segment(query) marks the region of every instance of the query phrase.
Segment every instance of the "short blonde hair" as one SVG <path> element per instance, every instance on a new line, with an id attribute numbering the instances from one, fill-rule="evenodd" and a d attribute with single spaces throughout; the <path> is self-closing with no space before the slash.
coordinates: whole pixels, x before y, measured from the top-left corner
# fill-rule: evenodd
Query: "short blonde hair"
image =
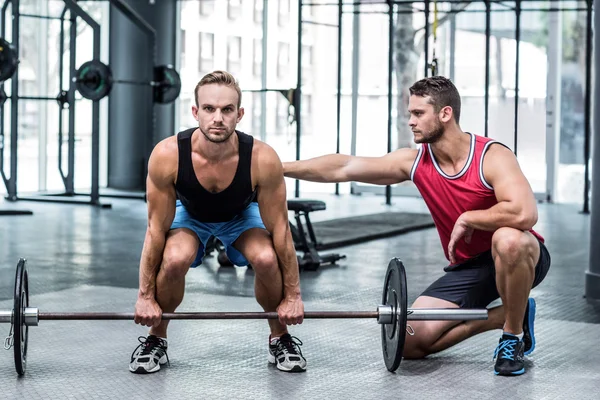
<path id="1" fill-rule="evenodd" d="M 242 95 L 240 87 L 237 81 L 233 75 L 225 71 L 217 70 L 205 75 L 198 83 L 195 88 L 195 98 L 196 106 L 199 107 L 198 90 L 199 88 L 205 85 L 214 84 L 224 85 L 235 89 L 238 95 L 238 99 L 237 108 L 239 109 L 241 106 L 241 99 Z"/>

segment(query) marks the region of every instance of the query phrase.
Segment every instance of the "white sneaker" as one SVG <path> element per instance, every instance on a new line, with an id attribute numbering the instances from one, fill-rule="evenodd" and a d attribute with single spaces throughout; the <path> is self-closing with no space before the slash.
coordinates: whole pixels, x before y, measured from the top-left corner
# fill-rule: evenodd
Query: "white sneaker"
<path id="1" fill-rule="evenodd" d="M 134 373 L 143 374 L 153 373 L 159 371 L 161 366 L 169 362 L 167 352 L 167 345 L 166 341 L 153 335 L 149 335 L 147 338 L 139 337 L 138 340 L 141 344 L 133 351 L 129 366 L 129 370 Z"/>
<path id="2" fill-rule="evenodd" d="M 268 360 L 270 363 L 275 364 L 279 370 L 287 372 L 302 372 L 306 371 L 307 363 L 301 352 L 300 347 L 302 343 L 298 338 L 290 336 L 288 332 L 279 338 L 270 338 Z"/>

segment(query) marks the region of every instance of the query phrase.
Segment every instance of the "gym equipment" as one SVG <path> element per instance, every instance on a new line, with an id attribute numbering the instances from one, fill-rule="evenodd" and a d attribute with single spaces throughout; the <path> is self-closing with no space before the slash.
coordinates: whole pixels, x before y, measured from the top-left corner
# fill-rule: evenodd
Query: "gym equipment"
<path id="1" fill-rule="evenodd" d="M 297 255 L 299 268 L 312 271 L 316 271 L 321 265 L 332 264 L 339 260 L 347 257 L 337 253 L 333 253 L 321 255 L 318 251 L 318 247 L 320 244 L 317 239 L 309 216 L 309 212 L 316 211 L 325 210 L 326 206 L 325 202 L 317 200 L 297 199 L 287 199 L 288 210 L 294 212 L 295 225 L 292 221 L 289 221 L 290 228 L 296 251 L 304 253 Z M 218 251 L 217 259 L 220 266 L 231 266 L 233 265 L 226 255 L 224 247 L 218 239 L 211 237 L 207 243 L 205 253 L 209 254 L 214 250 Z M 304 216 L 304 222 L 301 220 Z"/>
<path id="2" fill-rule="evenodd" d="M 0 82 L 3 82 L 9 79 L 15 72 L 18 66 L 18 56 L 16 51 L 12 45 L 7 41 L 3 38 L 0 38 Z"/>
<path id="3" fill-rule="evenodd" d="M 400 366 L 408 320 L 464 320 L 487 319 L 488 315 L 487 309 L 407 309 L 406 275 L 404 266 L 399 259 L 393 258 L 389 263 L 385 277 L 382 298 L 383 305 L 379 305 L 375 311 L 308 311 L 304 313 L 304 319 L 338 319 L 367 318 L 376 319 L 382 326 L 381 334 L 384 362 L 389 372 L 393 372 Z M 40 320 L 134 320 L 134 313 L 95 312 L 91 313 L 51 312 L 40 312 L 37 308 L 29 307 L 28 273 L 25 259 L 21 258 L 18 262 L 16 270 L 13 310 L 0 310 L 0 323 L 11 323 L 10 335 L 5 340 L 5 349 L 14 348 L 15 369 L 20 376 L 26 372 L 27 359 L 28 331 L 29 326 L 37 326 Z M 278 312 L 177 312 L 161 314 L 164 320 L 186 319 L 202 320 L 217 319 L 278 319 Z"/>
<path id="4" fill-rule="evenodd" d="M 108 95 L 112 89 L 113 84 L 119 83 L 136 85 L 149 86 L 153 88 L 153 94 L 154 102 L 162 104 L 172 103 L 179 96 L 181 89 L 181 82 L 179 74 L 172 66 L 164 65 L 154 66 L 154 80 L 150 81 L 120 80 L 114 79 L 110 67 L 98 60 L 91 60 L 82 64 L 73 79 L 77 89 L 84 98 L 97 101 Z"/>
<path id="5" fill-rule="evenodd" d="M 326 209 L 326 205 L 323 201 L 302 199 L 291 199 L 287 201 L 289 211 L 293 211 L 296 224 L 289 223 L 296 250 L 304 252 L 303 256 L 298 256 L 299 268 L 313 271 L 317 270 L 319 266 L 326 264 L 332 264 L 341 259 L 347 258 L 345 255 L 334 253 L 320 255 L 317 250 L 320 243 L 317 240 L 309 215 L 310 212 L 324 210 Z M 304 224 L 301 218 L 304 217 Z"/>

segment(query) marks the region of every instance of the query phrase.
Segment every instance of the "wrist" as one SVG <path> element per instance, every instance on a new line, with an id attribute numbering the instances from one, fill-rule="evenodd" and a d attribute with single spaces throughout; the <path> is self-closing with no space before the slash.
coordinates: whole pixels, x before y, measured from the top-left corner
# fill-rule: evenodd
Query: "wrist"
<path id="1" fill-rule="evenodd" d="M 301 298 L 301 293 L 299 289 L 295 288 L 294 289 L 286 290 L 284 294 L 284 296 L 286 299 L 295 300 L 300 300 Z"/>
<path id="2" fill-rule="evenodd" d="M 154 295 L 145 291 L 140 290 L 138 293 L 138 299 L 143 300 L 152 300 L 154 299 Z"/>
<path id="3" fill-rule="evenodd" d="M 459 218 L 459 221 L 464 225 L 467 227 L 471 227 L 472 226 L 471 215 L 470 211 L 466 211 L 468 212 L 464 212 Z"/>

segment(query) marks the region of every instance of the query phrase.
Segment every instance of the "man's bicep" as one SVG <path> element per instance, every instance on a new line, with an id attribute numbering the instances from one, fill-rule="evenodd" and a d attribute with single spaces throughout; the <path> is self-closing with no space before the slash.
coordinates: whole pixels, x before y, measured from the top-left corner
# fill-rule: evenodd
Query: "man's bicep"
<path id="1" fill-rule="evenodd" d="M 164 232 L 168 231 L 174 219 L 176 195 L 173 181 L 170 174 L 165 169 L 166 165 L 161 163 L 159 159 L 151 159 L 146 185 L 148 214 L 148 224 L 151 229 L 156 229 Z"/>
<path id="2" fill-rule="evenodd" d="M 515 201 L 522 202 L 527 205 L 535 204 L 535 198 L 532 189 L 527 179 L 524 175 L 514 154 L 511 150 L 503 146 L 491 146 L 484 158 L 483 171 L 484 178 L 492 187 L 498 201 Z"/>
<path id="3" fill-rule="evenodd" d="M 264 158 L 268 159 L 263 163 L 258 183 L 258 191 L 257 199 L 261 216 L 268 231 L 272 233 L 276 226 L 283 223 L 288 224 L 287 193 L 286 186 L 280 161 L 274 153 Z"/>

